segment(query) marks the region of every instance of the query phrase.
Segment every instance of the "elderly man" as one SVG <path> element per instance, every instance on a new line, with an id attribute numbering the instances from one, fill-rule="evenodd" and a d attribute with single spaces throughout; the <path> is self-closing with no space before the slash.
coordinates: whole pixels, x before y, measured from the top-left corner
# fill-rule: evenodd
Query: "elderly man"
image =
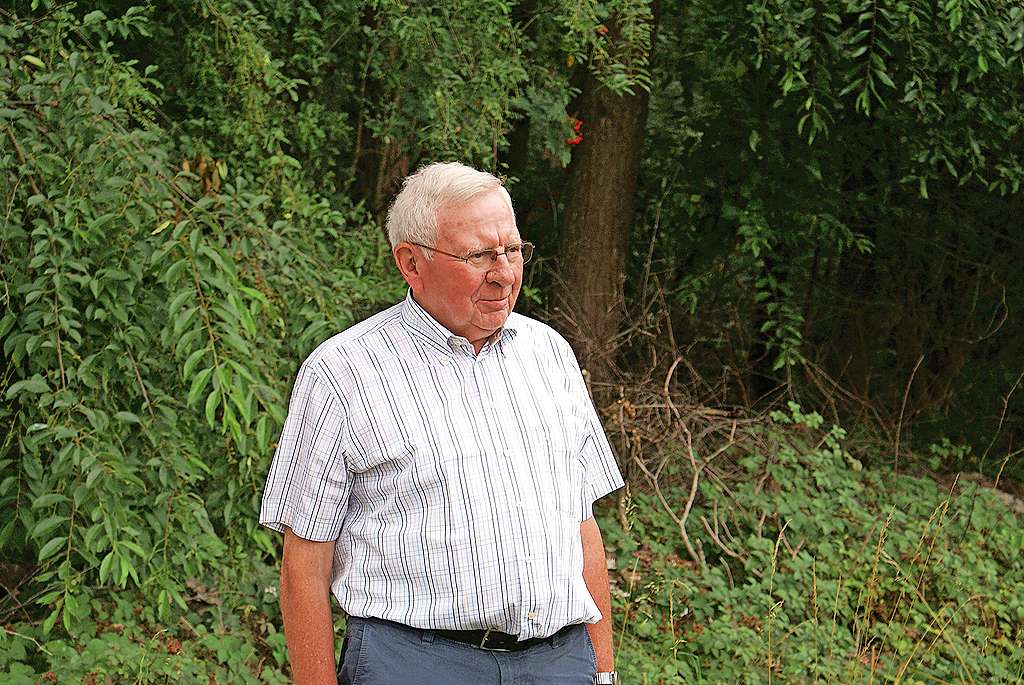
<path id="1" fill-rule="evenodd" d="M 614 683 L 609 591 L 602 538 L 592 515 L 592 503 L 623 484 L 570 346 L 547 325 L 512 312 L 534 246 L 520 238 L 508 193 L 495 176 L 453 163 L 429 165 L 407 179 L 387 219 L 395 261 L 410 289 L 406 299 L 322 343 L 301 366 L 264 494 L 260 522 L 284 534 L 280 597 L 289 654 L 296 683 L 407 684 Z M 331 591 L 349 618 L 339 668 L 335 674 Z"/>

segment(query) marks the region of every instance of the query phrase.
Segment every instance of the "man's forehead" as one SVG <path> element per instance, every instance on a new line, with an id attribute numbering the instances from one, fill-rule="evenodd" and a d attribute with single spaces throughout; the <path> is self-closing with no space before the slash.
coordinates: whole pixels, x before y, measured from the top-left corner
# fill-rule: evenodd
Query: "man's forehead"
<path id="1" fill-rule="evenodd" d="M 488 249 L 502 245 L 520 242 L 521 238 L 516 227 L 512 226 L 508 229 L 497 230 L 496 238 L 488 231 L 486 236 L 478 235 L 476 231 L 465 231 L 442 237 L 449 245 L 457 245 L 466 250 Z"/>
<path id="2" fill-rule="evenodd" d="M 493 212 L 477 212 L 467 207 L 462 207 L 468 211 L 461 212 L 457 209 L 451 213 L 442 214 L 439 223 L 439 241 L 451 245 L 457 245 L 467 249 L 482 249 L 521 240 L 514 214 L 510 211 L 497 213 Z"/>

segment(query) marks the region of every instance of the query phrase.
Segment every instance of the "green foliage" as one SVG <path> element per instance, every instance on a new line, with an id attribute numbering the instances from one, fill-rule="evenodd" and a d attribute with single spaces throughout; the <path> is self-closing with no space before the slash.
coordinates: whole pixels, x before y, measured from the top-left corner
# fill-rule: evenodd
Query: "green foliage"
<path id="1" fill-rule="evenodd" d="M 1019 242 L 1007 231 L 1019 214 L 1024 14 L 1012 3 L 949 2 L 686 4 L 639 1 L 547 3 L 241 0 L 56 3 L 43 0 L 0 15 L 0 344 L 3 348 L 0 470 L 0 552 L 20 600 L 1 603 L 0 666 L 5 680 L 31 682 L 48 669 L 74 679 L 108 674 L 115 681 L 281 682 L 286 672 L 273 587 L 274 538 L 255 524 L 259 494 L 297 363 L 322 339 L 402 294 L 376 219 L 395 179 L 424 159 L 459 158 L 498 170 L 514 126 L 528 130 L 528 160 L 515 187 L 524 229 L 554 245 L 566 195 L 573 105 L 581 69 L 617 93 L 650 90 L 652 108 L 640 182 L 640 216 L 627 285 L 633 298 L 664 287 L 697 364 L 759 365 L 797 386 L 799 369 L 824 365 L 904 412 L 906 443 L 935 441 L 931 466 L 993 467 L 987 446 L 1013 432 L 1014 407 L 1005 391 L 1019 381 Z M 822 433 L 820 417 L 790 408 L 764 436 L 777 450 L 733 455 L 739 486 L 705 485 L 690 521 L 727 517 L 731 555 L 703 536 L 706 569 L 679 559 L 678 531 L 642 492 L 632 498 L 629 531 L 605 530 L 619 552 L 624 598 L 623 670 L 636 681 L 748 682 L 862 678 L 871 664 L 890 679 L 1015 681 L 1021 677 L 1020 526 L 988 492 L 950 498 L 925 481 L 862 470 L 839 429 Z M 948 423 L 953 378 L 966 415 L 963 432 Z M 543 272 L 524 289 L 524 300 L 543 301 Z M 920 429 L 920 416 L 950 430 L 951 442 Z M 1007 430 L 990 436 L 990 425 L 1008 406 Z"/>
<path id="2" fill-rule="evenodd" d="M 0 26 L 0 82 L 6 90 L 0 117 L 0 172 L 5 190 L 0 202 L 3 373 L 1 418 L 8 428 L 0 459 L 0 507 L 15 513 L 0 526 L 0 548 L 6 561 L 30 574 L 28 615 L 39 615 L 38 640 L 70 641 L 52 649 L 52 667 L 78 668 L 69 650 L 81 651 L 81 669 L 122 674 L 145 651 L 137 636 L 105 637 L 98 647 L 93 636 L 112 592 L 123 592 L 151 611 L 151 624 L 174 626 L 189 606 L 189 584 L 243 588 L 253 585 L 253 555 L 274 556 L 272 538 L 256 524 L 259 497 L 276 433 L 283 420 L 288 387 L 299 361 L 322 339 L 402 292 L 383 266 L 389 256 L 379 231 L 358 206 L 314 193 L 307 171 L 266 130 L 282 129 L 287 113 L 267 103 L 291 90 L 295 82 L 265 71 L 259 76 L 269 98 L 245 97 L 245 120 L 268 126 L 239 127 L 239 146 L 224 154 L 191 135 L 178 139 L 156 123 L 160 86 L 151 67 L 141 72 L 114 52 L 111 39 L 145 39 L 154 28 L 146 10 L 134 7 L 112 20 L 97 9 L 80 18 L 64 5 L 30 21 L 14 18 Z M 202 640 L 196 649 L 235 654 L 230 636 Z M 227 82 L 207 83 L 212 93 L 254 76 L 224 71 Z M 141 683 L 182 665 L 156 660 Z M 234 117 L 222 110 L 209 129 L 223 132 Z M 242 63 L 246 47 L 232 44 L 226 58 Z M 237 650 L 237 669 L 259 660 Z M 4 608 L 7 621 L 18 605 Z"/>
<path id="3" fill-rule="evenodd" d="M 163 628 L 151 609 L 140 610 L 132 599 L 94 601 L 90 619 L 78 643 L 46 636 L 38 627 L 19 625 L 20 632 L 0 633 L 0 675 L 11 685 L 38 683 L 38 672 L 58 675 L 60 682 L 103 682 L 107 677 L 113 682 L 153 683 L 173 682 L 192 683 L 290 683 L 284 674 L 286 655 L 283 633 L 250 607 L 238 612 L 224 610 L 214 595 L 212 605 L 197 600 L 178 619 L 177 625 Z"/>
<path id="4" fill-rule="evenodd" d="M 650 91 L 651 85 L 649 66 L 654 20 L 650 2 L 622 0 L 600 3 L 591 0 L 558 7 L 560 23 L 569 28 L 562 40 L 562 51 L 569 56 L 569 62 L 585 63 L 604 86 L 617 94 L 634 93 L 637 87 Z"/>
<path id="5" fill-rule="evenodd" d="M 822 368 L 854 393 L 866 393 L 886 419 L 896 422 L 906 381 L 921 354 L 924 397 L 911 396 L 906 415 L 928 415 L 938 426 L 922 442 L 941 437 L 951 407 L 962 417 L 964 437 L 983 445 L 994 421 L 979 425 L 978 415 L 999 416 L 999 402 L 1019 372 L 1014 334 L 1016 295 L 1001 285 L 1018 281 L 1016 251 L 1002 235 L 1015 218 L 1022 171 L 1018 136 L 1024 117 L 1022 92 L 1024 13 L 1016 3 L 848 1 L 828 6 L 813 2 L 775 0 L 744 5 L 700 3 L 662 10 L 653 57 L 649 137 L 644 151 L 641 206 L 647 207 L 634 248 L 633 275 L 651 271 L 660 279 L 632 278 L 626 284 L 666 288 L 678 309 L 676 331 L 693 331 L 697 361 L 706 354 L 714 376 L 723 354 L 736 369 L 753 367 L 783 383 L 792 383 L 794 364 Z"/>
<path id="6" fill-rule="evenodd" d="M 622 531 L 611 516 L 601 522 L 607 542 L 618 548 L 617 636 L 620 666 L 628 682 L 746 683 L 791 682 L 943 681 L 1011 683 L 1020 681 L 1024 659 L 1024 539 L 1020 522 L 989 489 L 979 493 L 974 518 L 969 516 L 972 489 L 939 490 L 931 480 L 861 469 L 844 444 L 845 432 L 836 427 L 822 432 L 820 415 L 804 414 L 795 405 L 762 436 L 777 448 L 769 453 L 737 452 L 733 457 L 746 474 L 727 488 L 706 479 L 690 519 L 713 521 L 724 546 L 703 531 L 690 533 L 703 544 L 706 566 L 684 559 L 678 529 L 651 495 L 633 494 L 627 512 L 628 530 Z M 679 487 L 667 499 L 681 509 L 687 492 Z"/>

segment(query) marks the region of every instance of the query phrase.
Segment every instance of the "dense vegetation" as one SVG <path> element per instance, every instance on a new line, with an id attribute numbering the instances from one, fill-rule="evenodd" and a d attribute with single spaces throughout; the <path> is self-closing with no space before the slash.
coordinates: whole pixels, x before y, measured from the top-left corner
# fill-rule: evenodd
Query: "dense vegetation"
<path id="1" fill-rule="evenodd" d="M 255 525 L 262 485 L 297 363 L 323 338 L 402 296 L 379 221 L 400 177 L 426 160 L 457 157 L 508 176 L 522 232 L 541 246 L 521 306 L 566 331 L 583 360 L 631 488 L 600 513 L 612 556 L 620 666 L 630 682 L 1020 682 L 1024 675 L 1024 540 L 1019 499 L 1021 418 L 1020 218 L 1024 111 L 1024 10 L 1014 2 L 772 2 L 748 5 L 614 0 L 608 3 L 225 0 L 64 3 L 0 2 L 0 342 L 2 346 L 0 495 L 0 678 L 7 682 L 184 682 L 286 682 L 287 671 L 276 598 L 277 538 Z"/>

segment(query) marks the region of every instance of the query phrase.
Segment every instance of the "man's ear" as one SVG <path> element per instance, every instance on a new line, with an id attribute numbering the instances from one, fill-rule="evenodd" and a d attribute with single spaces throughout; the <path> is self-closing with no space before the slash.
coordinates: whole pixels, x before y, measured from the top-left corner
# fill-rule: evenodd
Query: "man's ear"
<path id="1" fill-rule="evenodd" d="M 393 256 L 401 274 L 414 292 L 418 292 L 422 287 L 422 275 L 419 268 L 422 263 L 423 256 L 414 249 L 414 246 L 407 242 L 400 242 L 393 249 Z"/>

